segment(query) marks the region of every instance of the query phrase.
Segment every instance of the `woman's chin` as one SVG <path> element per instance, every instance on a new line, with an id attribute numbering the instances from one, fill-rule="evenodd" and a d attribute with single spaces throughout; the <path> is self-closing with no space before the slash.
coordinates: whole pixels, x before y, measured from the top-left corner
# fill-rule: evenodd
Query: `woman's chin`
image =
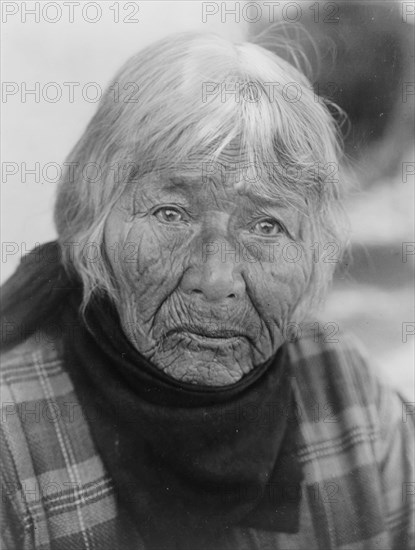
<path id="1" fill-rule="evenodd" d="M 221 338 L 213 338 L 181 333 L 180 338 L 176 337 L 166 345 L 163 346 L 163 351 L 155 354 L 152 358 L 152 362 L 166 374 L 177 380 L 198 385 L 217 386 L 226 386 L 237 382 L 254 368 L 250 346 L 247 340 L 241 337 Z"/>
<path id="2" fill-rule="evenodd" d="M 233 384 L 239 381 L 245 374 L 239 366 L 234 364 L 232 367 L 221 362 L 210 361 L 195 357 L 193 360 L 191 358 L 175 362 L 163 369 L 164 373 L 175 379 L 185 383 L 189 383 L 197 385 L 214 386 L 221 387 Z"/>

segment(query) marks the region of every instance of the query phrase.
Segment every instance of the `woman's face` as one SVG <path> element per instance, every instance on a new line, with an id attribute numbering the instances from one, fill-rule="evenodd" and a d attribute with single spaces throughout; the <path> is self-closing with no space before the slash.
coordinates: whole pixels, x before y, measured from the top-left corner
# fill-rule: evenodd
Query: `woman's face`
<path id="1" fill-rule="evenodd" d="M 119 288 L 120 299 L 119 312 L 123 328 L 128 338 L 141 353 L 169 376 L 181 381 L 212 386 L 224 386 L 236 382 L 254 368 L 269 359 L 283 342 L 286 324 L 309 283 L 312 265 L 305 244 L 307 236 L 303 217 L 294 209 L 277 202 L 272 203 L 246 191 L 237 190 L 234 185 L 248 175 L 238 149 L 228 148 L 219 160 L 222 167 L 193 162 L 180 171 L 148 174 L 126 192 L 109 216 L 105 229 L 105 249 Z"/>

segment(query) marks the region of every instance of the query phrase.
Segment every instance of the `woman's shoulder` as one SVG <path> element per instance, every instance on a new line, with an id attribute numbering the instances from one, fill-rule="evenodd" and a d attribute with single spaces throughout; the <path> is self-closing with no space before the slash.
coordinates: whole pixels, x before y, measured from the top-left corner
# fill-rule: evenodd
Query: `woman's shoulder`
<path id="1" fill-rule="evenodd" d="M 302 424 L 310 428 L 308 432 L 311 439 L 321 441 L 336 438 L 342 441 L 365 441 L 379 455 L 382 440 L 393 427 L 400 427 L 405 400 L 385 379 L 361 341 L 353 334 L 341 332 L 333 323 L 322 324 L 317 321 L 302 330 L 301 336 L 287 344 L 291 378 L 298 406 L 302 413 Z"/>
<path id="2" fill-rule="evenodd" d="M 304 447 L 301 452 L 304 462 L 317 460 L 325 465 L 326 472 L 342 462 L 346 472 L 352 463 L 357 468 L 372 465 L 379 471 L 384 472 L 387 464 L 399 457 L 395 449 L 401 448 L 400 458 L 408 461 L 414 447 L 413 426 L 414 422 L 413 403 L 408 402 L 383 376 L 359 339 L 353 335 L 337 331 L 335 336 L 327 337 L 327 331 L 316 330 L 316 325 L 310 330 L 303 330 L 300 337 L 287 344 L 290 371 L 297 409 L 304 441 Z M 341 469 L 336 473 L 343 475 Z"/>
<path id="3" fill-rule="evenodd" d="M 355 537 L 365 540 L 378 536 L 382 529 L 387 530 L 391 548 L 409 548 L 408 541 L 414 536 L 410 502 L 413 491 L 414 422 L 413 403 L 408 402 L 383 378 L 360 341 L 352 335 L 342 333 L 332 325 L 320 325 L 316 322 L 309 330 L 302 330 L 302 336 L 287 344 L 294 393 L 303 441 L 298 451 L 298 456 L 306 469 L 310 487 L 317 489 L 326 506 L 332 507 L 332 516 L 340 521 L 333 529 L 340 529 L 343 540 L 341 522 L 348 520 L 355 530 Z M 344 545 L 354 542 L 345 535 Z M 312 500 L 312 506 L 317 507 L 316 501 Z M 345 510 L 351 516 L 346 519 Z"/>
<path id="4" fill-rule="evenodd" d="M 293 378 L 306 387 L 309 394 L 315 393 L 321 397 L 324 395 L 337 401 L 342 401 L 345 406 L 347 399 L 360 405 L 371 403 L 376 400 L 380 389 L 387 385 L 380 372 L 370 357 L 362 342 L 353 334 L 341 331 L 336 323 L 315 321 L 306 323 L 298 329 L 296 333 L 287 346 Z"/>
<path id="5" fill-rule="evenodd" d="M 0 457 L 0 470 L 2 474 L 2 513 L 6 519 L 6 531 L 2 534 L 12 547 L 47 547 L 52 543 L 62 543 L 68 548 L 78 548 L 86 529 L 99 548 L 113 548 L 121 534 L 119 530 L 126 518 L 120 516 L 115 500 L 113 483 L 107 472 L 95 447 L 89 428 L 89 423 L 80 405 L 71 380 L 64 366 L 62 341 L 55 335 L 37 332 L 2 355 L 2 420 L 0 428 L 2 443 Z"/>
<path id="6" fill-rule="evenodd" d="M 50 397 L 56 397 L 73 391 L 73 386 L 64 369 L 62 339 L 46 330 L 42 330 L 34 333 L 10 349 L 2 352 L 1 357 L 1 375 L 4 391 L 9 390 L 15 403 L 20 403 L 26 401 L 33 401 L 37 399 L 39 391 L 43 397 L 45 390 L 44 383 L 47 382 L 50 392 Z"/>

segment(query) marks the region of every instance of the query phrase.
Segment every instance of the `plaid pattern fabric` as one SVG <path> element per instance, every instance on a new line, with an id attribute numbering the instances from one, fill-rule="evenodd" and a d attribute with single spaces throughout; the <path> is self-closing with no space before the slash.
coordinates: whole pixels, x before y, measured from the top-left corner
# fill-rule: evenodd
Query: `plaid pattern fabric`
<path id="1" fill-rule="evenodd" d="M 300 424 L 298 455 L 304 469 L 299 534 L 288 534 L 237 527 L 218 537 L 212 550 L 299 549 L 400 550 L 413 547 L 414 451 L 413 404 L 405 403 L 372 372 L 364 355 L 349 338 L 342 336 L 338 344 L 323 343 L 324 335 L 314 334 L 289 344 L 290 368 Z M 85 418 L 63 364 L 61 342 L 53 335 L 38 333 L 5 355 L 2 360 L 1 479 L 1 549 L 28 549 L 89 550 L 138 549 L 145 548 L 139 533 L 140 526 L 135 525 L 117 505 L 114 487 L 94 447 L 89 428 L 90 419 Z"/>

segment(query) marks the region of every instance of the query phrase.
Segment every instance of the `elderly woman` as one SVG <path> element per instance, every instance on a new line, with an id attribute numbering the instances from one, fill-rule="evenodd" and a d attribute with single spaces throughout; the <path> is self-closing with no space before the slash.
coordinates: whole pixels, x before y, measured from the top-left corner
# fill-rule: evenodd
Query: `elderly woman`
<path id="1" fill-rule="evenodd" d="M 336 128 L 328 108 L 314 96 L 310 83 L 292 64 L 252 43 L 233 44 L 215 35 L 174 34 L 129 59 L 109 87 L 93 119 L 66 162 L 66 172 L 59 186 L 55 214 L 58 240 L 30 253 L 4 288 L 3 333 L 2 485 L 2 538 L 5 548 L 28 549 L 267 549 L 399 549 L 411 547 L 411 497 L 413 493 L 411 408 L 379 380 L 350 338 L 321 331 L 309 315 L 325 295 L 336 263 L 317 253 L 330 243 L 336 252 L 343 249 Z"/>

